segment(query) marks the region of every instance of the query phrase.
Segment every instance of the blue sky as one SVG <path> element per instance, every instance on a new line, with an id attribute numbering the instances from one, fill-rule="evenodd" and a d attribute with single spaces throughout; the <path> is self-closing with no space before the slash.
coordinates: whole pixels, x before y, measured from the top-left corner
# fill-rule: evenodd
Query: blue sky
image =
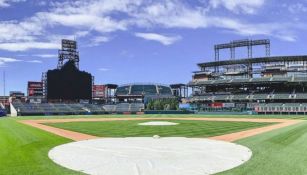
<path id="1" fill-rule="evenodd" d="M 70 39 L 77 38 L 81 58 L 80 69 L 90 72 L 94 75 L 96 84 L 114 83 L 121 84 L 136 82 L 153 82 L 166 84 L 175 83 L 186 83 L 191 80 L 192 72 L 197 70 L 197 62 L 213 61 L 213 45 L 239 39 L 258 39 L 267 38 L 271 39 L 271 55 L 306 55 L 306 28 L 307 0 L 185 0 L 48 0 L 0 0 L 0 73 L 6 71 L 6 89 L 25 91 L 28 80 L 40 81 L 42 72 L 56 68 L 57 62 L 57 50 L 60 46 L 60 38 Z M 260 46 L 254 56 L 261 56 L 265 54 Z M 229 59 L 228 52 L 222 52 L 223 59 Z M 0 78 L 0 95 L 3 90 L 2 78 Z M 246 57 L 244 49 L 237 57 Z"/>

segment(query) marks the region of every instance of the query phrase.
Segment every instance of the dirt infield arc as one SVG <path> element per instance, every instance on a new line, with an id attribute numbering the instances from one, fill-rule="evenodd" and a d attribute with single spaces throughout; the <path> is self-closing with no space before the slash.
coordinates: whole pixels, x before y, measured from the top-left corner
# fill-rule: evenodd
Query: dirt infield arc
<path id="1" fill-rule="evenodd" d="M 304 120 L 299 120 L 277 119 L 258 119 L 236 118 L 161 118 L 157 118 L 89 118 L 67 119 L 55 119 L 33 120 L 23 120 L 19 122 L 44 130 L 63 137 L 76 141 L 86 140 L 90 139 L 99 138 L 96 136 L 94 136 L 77 132 L 67 130 L 44 125 L 44 123 L 54 123 L 77 122 L 91 122 L 112 121 L 117 121 L 140 120 L 183 120 L 206 121 L 218 121 L 241 122 L 260 122 L 277 123 L 272 125 L 243 131 L 213 137 L 209 137 L 209 139 L 226 141 L 231 142 L 259 134 L 292 125 L 302 122 Z"/>

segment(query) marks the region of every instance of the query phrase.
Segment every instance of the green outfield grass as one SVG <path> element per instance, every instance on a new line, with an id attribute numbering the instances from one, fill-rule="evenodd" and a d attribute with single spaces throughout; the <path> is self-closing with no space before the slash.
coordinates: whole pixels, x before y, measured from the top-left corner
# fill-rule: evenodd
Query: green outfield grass
<path id="1" fill-rule="evenodd" d="M 218 174 L 221 175 L 287 175 L 307 175 L 307 122 L 303 122 L 303 123 L 281 129 L 270 132 L 238 141 L 239 144 L 244 145 L 248 147 L 252 150 L 253 154 L 252 159 L 246 163 L 232 170 Z"/>
<path id="2" fill-rule="evenodd" d="M 52 162 L 48 157 L 48 151 L 52 148 L 58 145 L 70 142 L 70 140 L 60 137 L 20 123 L 17 123 L 15 120 L 7 118 L 0 118 L 0 175 L 45 175 L 68 174 L 80 174 L 67 169 L 61 167 Z"/>
<path id="3" fill-rule="evenodd" d="M 226 134 L 259 127 L 270 125 L 271 123 L 240 122 L 231 122 L 209 121 L 196 121 L 174 120 L 166 120 L 172 122 L 179 123 L 178 125 L 168 126 L 141 126 L 137 124 L 150 121 L 156 121 L 154 120 L 139 120 L 137 121 L 118 121 L 96 122 L 80 122 L 58 123 L 50 123 L 45 125 L 47 125 L 69 130 L 88 134 L 103 137 L 133 137 L 148 136 L 150 137 L 154 135 L 166 136 L 187 137 L 206 137 Z"/>
<path id="4" fill-rule="evenodd" d="M 292 174 L 299 175 L 303 175 L 307 174 L 307 122 L 303 122 L 303 123 L 269 132 L 241 140 L 237 142 L 250 148 L 253 152 L 252 159 L 246 163 L 232 170 L 225 172 L 219 174 L 223 175 L 268 175 L 288 175 Z M 38 129 L 18 123 L 17 118 L 0 118 L 0 174 L 11 175 L 31 174 L 48 175 L 61 174 L 65 175 L 72 174 L 81 174 L 76 172 L 63 168 L 53 163 L 48 157 L 48 151 L 54 146 L 70 142 L 70 140 L 60 137 Z M 130 117 L 128 116 L 120 116 L 123 117 Z M 153 117 L 160 117 L 156 115 Z"/>

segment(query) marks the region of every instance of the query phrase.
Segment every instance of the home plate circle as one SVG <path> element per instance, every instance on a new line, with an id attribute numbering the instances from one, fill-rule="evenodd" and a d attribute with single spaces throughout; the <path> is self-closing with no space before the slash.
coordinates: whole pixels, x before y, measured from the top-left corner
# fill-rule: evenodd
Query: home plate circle
<path id="1" fill-rule="evenodd" d="M 49 156 L 53 161 L 62 166 L 73 170 L 80 171 L 87 174 L 100 175 L 188 175 L 197 175 L 212 174 L 224 171 L 238 166 L 249 160 L 253 153 L 246 147 L 232 143 L 205 139 L 173 137 L 168 137 L 157 139 L 150 137 L 136 137 L 134 138 L 112 138 L 96 139 L 69 143 L 55 147 L 49 152 Z"/>

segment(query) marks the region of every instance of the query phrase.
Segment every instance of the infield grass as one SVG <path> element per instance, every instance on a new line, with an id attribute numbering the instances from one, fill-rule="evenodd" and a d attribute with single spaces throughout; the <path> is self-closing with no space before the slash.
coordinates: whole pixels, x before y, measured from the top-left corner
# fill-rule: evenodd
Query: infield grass
<path id="1" fill-rule="evenodd" d="M 241 122 L 232 122 L 210 121 L 202 121 L 170 120 L 138 120 L 136 121 L 114 121 L 92 122 L 77 122 L 55 123 L 50 123 L 44 124 L 51 126 L 63 129 L 79 132 L 96 136 L 103 137 L 140 137 L 157 135 L 165 137 L 167 136 L 170 137 L 172 136 L 177 137 L 207 137 L 221 135 L 240 131 L 255 128 L 266 126 L 272 124 L 272 123 Z M 137 125 L 140 123 L 147 122 L 149 121 L 168 121 L 172 122 L 179 123 L 178 125 L 166 126 L 147 126 Z"/>

